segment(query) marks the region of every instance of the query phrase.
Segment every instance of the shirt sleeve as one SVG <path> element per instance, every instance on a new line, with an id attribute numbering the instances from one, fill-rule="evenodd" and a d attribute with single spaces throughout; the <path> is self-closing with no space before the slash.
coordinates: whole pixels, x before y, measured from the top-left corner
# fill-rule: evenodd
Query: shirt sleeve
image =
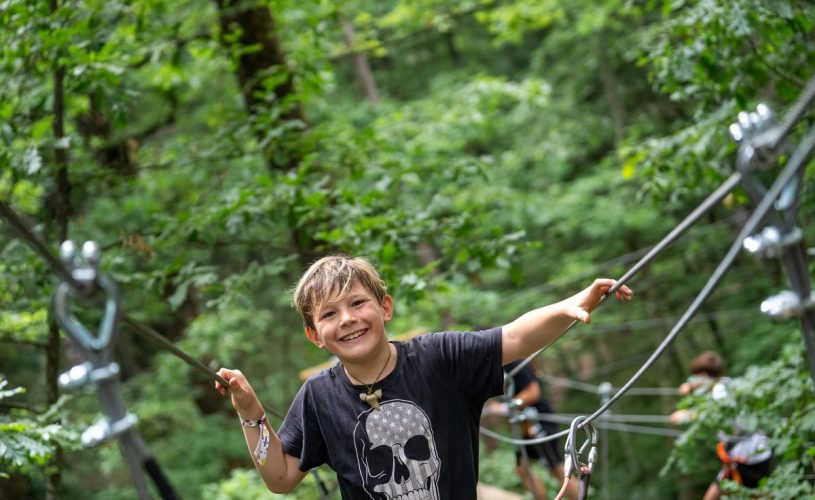
<path id="1" fill-rule="evenodd" d="M 284 453 L 300 459 L 299 469 L 304 472 L 321 465 L 327 462 L 327 449 L 318 424 L 316 415 L 313 409 L 313 394 L 310 387 L 309 380 L 299 390 L 285 418 L 278 431 Z"/>
<path id="2" fill-rule="evenodd" d="M 426 336 L 429 345 L 426 346 L 426 355 L 438 365 L 438 369 L 459 389 L 477 404 L 483 404 L 487 399 L 503 393 L 503 370 L 501 364 L 501 327 L 475 332 L 444 332 Z"/>

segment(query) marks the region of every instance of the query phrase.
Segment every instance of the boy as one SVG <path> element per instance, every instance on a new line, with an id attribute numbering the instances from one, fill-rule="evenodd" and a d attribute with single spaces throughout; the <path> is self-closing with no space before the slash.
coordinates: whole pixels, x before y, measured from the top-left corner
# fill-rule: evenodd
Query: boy
<path id="1" fill-rule="evenodd" d="M 385 325 L 393 315 L 393 302 L 376 270 L 364 259 L 338 255 L 321 258 L 304 273 L 295 289 L 293 302 L 304 321 L 306 335 L 313 344 L 337 357 L 340 363 L 310 378 L 301 388 L 276 435 L 263 416 L 263 408 L 242 372 L 221 368 L 218 374 L 228 382 L 231 400 L 241 420 L 246 441 L 255 458 L 255 464 L 269 490 L 280 493 L 292 490 L 309 470 L 326 462 L 335 470 L 343 499 L 476 499 L 479 418 L 485 401 L 503 391 L 503 365 L 532 353 L 556 339 L 574 319 L 588 323 L 589 313 L 615 281 L 608 279 L 596 280 L 590 287 L 564 301 L 528 312 L 506 326 L 474 333 L 450 332 L 427 335 L 396 344 L 388 342 Z M 630 300 L 633 292 L 625 286 L 616 292 L 619 300 Z M 226 395 L 227 389 L 215 383 L 220 393 Z"/>

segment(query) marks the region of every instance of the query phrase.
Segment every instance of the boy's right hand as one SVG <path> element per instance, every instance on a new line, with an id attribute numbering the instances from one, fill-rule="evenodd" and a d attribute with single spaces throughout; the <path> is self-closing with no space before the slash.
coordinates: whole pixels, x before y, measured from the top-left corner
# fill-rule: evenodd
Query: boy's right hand
<path id="1" fill-rule="evenodd" d="M 221 395 L 226 396 L 229 392 L 232 404 L 242 419 L 259 420 L 265 412 L 249 382 L 240 370 L 233 370 L 222 368 L 216 373 L 220 376 L 228 383 L 228 388 L 224 387 L 220 382 L 215 381 L 215 388 Z"/>

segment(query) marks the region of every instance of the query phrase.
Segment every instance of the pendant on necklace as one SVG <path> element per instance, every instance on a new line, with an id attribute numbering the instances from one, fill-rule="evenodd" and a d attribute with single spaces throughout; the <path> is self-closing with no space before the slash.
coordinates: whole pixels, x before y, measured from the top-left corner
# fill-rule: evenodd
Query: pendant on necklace
<path id="1" fill-rule="evenodd" d="M 370 388 L 368 393 L 363 392 L 359 394 L 360 400 L 361 400 L 367 403 L 376 410 L 381 410 L 379 403 L 382 396 L 382 390 L 378 389 L 375 391 L 371 391 Z"/>

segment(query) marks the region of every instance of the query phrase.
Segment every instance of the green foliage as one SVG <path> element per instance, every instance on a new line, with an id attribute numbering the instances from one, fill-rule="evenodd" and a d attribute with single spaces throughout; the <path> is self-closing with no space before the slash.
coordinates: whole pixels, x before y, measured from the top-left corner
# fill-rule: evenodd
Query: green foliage
<path id="1" fill-rule="evenodd" d="M 692 396 L 682 404 L 694 409 L 698 416 L 690 427 L 678 440 L 672 457 L 685 472 L 697 471 L 701 466 L 699 462 L 711 456 L 710 452 L 718 440 L 716 433 L 720 430 L 733 435 L 735 421 L 746 432 L 763 431 L 770 437 L 773 454 L 774 469 L 772 475 L 761 483 L 758 490 L 770 498 L 794 498 L 811 493 L 811 485 L 803 478 L 810 472 L 815 439 L 815 397 L 809 368 L 798 338 L 785 346 L 779 358 L 764 365 L 750 367 L 743 376 L 733 379 L 726 398 L 714 400 L 703 396 Z M 731 482 L 726 489 L 733 498 L 753 498 L 753 493 Z"/>
<path id="2" fill-rule="evenodd" d="M 259 45 L 241 45 L 240 33 L 222 25 L 217 2 L 151 0 L 58 2 L 8 0 L 0 11 L 0 193 L 55 250 L 57 216 L 67 216 L 71 238 L 98 240 L 104 250 L 103 270 L 121 284 L 124 311 L 152 326 L 209 367 L 234 366 L 248 373 L 261 399 L 276 410 L 286 409 L 299 384 L 297 372 L 326 360 L 304 337 L 288 294 L 303 265 L 322 252 L 340 250 L 373 258 L 398 304 L 391 332 L 504 324 L 516 315 L 574 292 L 599 274 L 619 276 L 730 172 L 734 147 L 725 130 L 737 112 L 762 100 L 785 110 L 815 69 L 812 8 L 793 0 L 713 0 L 646 2 L 441 0 L 235 2 L 237 8 L 269 4 L 276 25 L 264 34 L 275 37 L 287 63 L 242 80 L 241 55 L 267 55 Z M 252 470 L 229 405 L 212 393 L 210 380 L 122 327 L 116 356 L 123 368 L 123 396 L 160 463 L 186 498 L 255 498 L 265 490 Z M 619 386 L 658 342 L 719 260 L 745 210 L 743 195 L 738 194 L 635 278 L 637 301 L 624 309 L 605 306 L 585 331 L 563 339 L 542 361 L 547 370 L 573 377 L 592 371 Z M 808 449 L 793 433 L 811 434 L 808 406 L 795 406 L 794 399 L 812 400 L 789 352 L 780 364 L 766 364 L 781 351 L 774 327 L 751 312 L 767 289 L 784 287 L 779 266 L 742 258 L 706 306 L 711 318 L 694 322 L 642 383 L 671 386 L 684 378 L 685 361 L 704 348 L 725 349 L 731 370 L 765 386 L 768 395 L 738 396 L 744 414 L 783 417 L 773 439 L 802 456 Z M 48 391 L 43 383 L 49 338 L 47 312 L 55 281 L 49 269 L 11 233 L 0 233 L 0 358 L 6 376 L 30 389 L 16 398 L 41 407 Z M 115 446 L 69 453 L 63 468 L 65 497 L 133 498 L 127 471 Z M 29 413 L 3 413 L 3 439 L 14 439 L 17 470 L 40 483 L 53 447 L 71 431 L 48 431 Z M 610 490 L 647 498 L 675 494 L 670 478 L 652 479 L 667 451 L 663 441 L 635 441 L 636 453 L 654 458 L 611 476 Z M 519 488 L 509 450 L 482 457 L 482 479 L 511 490 Z M 802 462 L 786 456 L 764 488 L 795 495 L 804 488 Z M 87 395 L 58 408 L 67 428 L 85 426 L 99 411 L 97 400 Z M 377 105 L 363 98 L 355 68 L 357 54 L 368 61 L 381 98 Z M 71 213 L 56 206 L 60 154 L 67 155 Z M 623 413 L 665 413 L 667 405 L 651 399 L 619 402 Z M 583 412 L 596 408 L 596 398 L 567 393 L 559 409 Z M 622 438 L 613 437 L 611 463 L 631 463 Z M 64 109 L 54 108 L 59 69 L 63 70 Z M 809 233 L 813 204 L 804 196 L 802 226 Z M 310 477 L 291 497 L 314 498 Z M 705 466 L 681 451 L 688 470 Z M 108 485 L 87 491 L 101 471 Z M 276 93 L 293 76 L 291 94 Z M 790 388 L 770 375 L 798 380 Z M 355 42 L 347 41 L 347 26 L 355 28 Z M 299 104 L 303 116 L 285 119 Z"/>
<path id="3" fill-rule="evenodd" d="M 487 484 L 510 491 L 517 491 L 519 488 L 519 479 L 515 470 L 515 465 L 516 461 L 514 452 L 511 447 L 501 447 L 491 452 L 487 453 L 481 449 L 479 455 L 479 480 Z"/>
<path id="4" fill-rule="evenodd" d="M 220 482 L 204 485 L 201 496 L 202 500 L 250 500 L 263 497 L 268 495 L 268 491 L 255 470 L 235 469 L 231 473 L 228 479 Z M 301 484 L 292 493 L 277 495 L 275 497 L 290 500 L 310 500 L 317 497 L 318 486 L 314 474 L 308 474 Z M 320 471 L 323 480 L 330 471 Z"/>
<path id="5" fill-rule="evenodd" d="M 230 476 L 226 479 L 217 483 L 208 484 L 203 487 L 201 498 L 208 500 L 247 500 L 255 498 L 259 498 L 267 495 L 268 491 L 262 480 L 256 470 L 236 469 L 231 472 Z"/>
<path id="6" fill-rule="evenodd" d="M 17 410 L 12 414 L 0 414 L 0 468 L 0 478 L 7 477 L 9 472 L 18 472 L 29 473 L 38 466 L 45 464 L 58 447 L 77 448 L 79 434 L 58 422 L 57 414 L 61 411 L 66 400 L 62 399 L 43 413 L 37 414 L 27 410 Z M 3 405 L 3 400 L 26 392 L 22 387 L 7 389 L 8 381 L 0 377 L 0 405 Z"/>
<path id="7" fill-rule="evenodd" d="M 520 494 L 525 494 L 525 498 L 532 498 L 530 493 L 526 491 L 516 471 L 516 460 L 514 448 L 510 446 L 502 446 L 491 452 L 485 452 L 482 446 L 479 455 L 479 481 L 485 484 Z M 561 484 L 553 478 L 551 472 L 542 467 L 538 463 L 534 463 L 531 469 L 533 474 L 537 475 L 546 489 L 548 496 L 553 497 L 559 491 Z"/>
<path id="8" fill-rule="evenodd" d="M 647 66 L 650 79 L 655 87 L 673 100 L 685 104 L 669 136 L 649 140 L 623 153 L 626 171 L 636 167 L 649 181 L 644 187 L 652 194 L 662 199 L 683 196 L 686 190 L 708 190 L 732 170 L 730 155 L 735 147 L 725 131 L 740 110 L 753 108 L 761 100 L 781 110 L 796 98 L 815 67 L 815 58 L 810 33 L 815 21 L 813 11 L 798 2 L 782 0 L 770 2 L 747 0 L 729 1 L 707 0 L 696 2 L 674 1 L 663 5 L 665 22 L 654 24 L 642 33 L 640 64 Z"/>

